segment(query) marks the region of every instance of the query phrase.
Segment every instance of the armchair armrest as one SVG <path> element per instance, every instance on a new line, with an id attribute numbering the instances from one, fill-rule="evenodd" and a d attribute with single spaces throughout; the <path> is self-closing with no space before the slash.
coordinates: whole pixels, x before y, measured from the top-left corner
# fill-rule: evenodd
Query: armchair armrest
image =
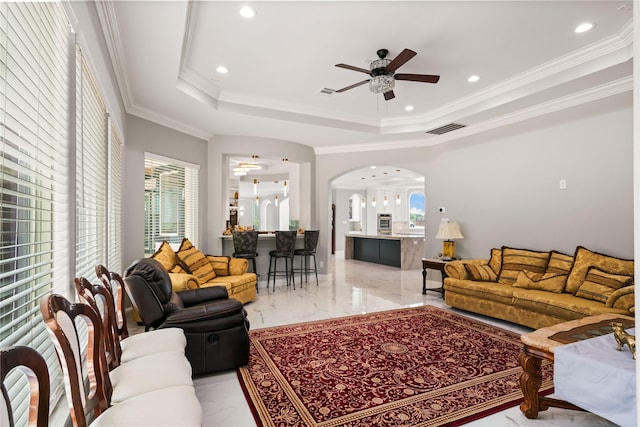
<path id="1" fill-rule="evenodd" d="M 208 321 L 216 319 L 226 318 L 235 314 L 243 314 L 243 305 L 238 301 L 234 299 L 228 299 L 185 308 L 171 313 L 165 320 L 162 326 L 163 328 L 170 327 L 178 327 L 184 329 L 186 324 Z"/>
<path id="2" fill-rule="evenodd" d="M 629 311 L 633 317 L 635 313 L 634 301 L 635 297 L 635 285 L 631 285 L 616 290 L 610 295 L 606 302 L 606 307 L 622 309 Z"/>
<path id="3" fill-rule="evenodd" d="M 203 288 L 184 290 L 176 292 L 182 301 L 185 307 L 189 307 L 211 301 L 224 300 L 229 298 L 227 289 L 223 286 L 212 286 Z"/>
<path id="4" fill-rule="evenodd" d="M 196 289 L 200 287 L 200 284 L 197 278 L 191 274 L 187 273 L 168 273 L 171 280 L 172 290 L 175 292 L 191 289 Z"/>
<path id="5" fill-rule="evenodd" d="M 231 276 L 241 275 L 247 272 L 249 264 L 247 259 L 239 258 L 230 258 L 229 263 L 229 272 Z"/>
<path id="6" fill-rule="evenodd" d="M 465 264 L 469 264 L 484 265 L 488 264 L 488 259 L 472 259 L 468 260 L 456 260 L 449 262 L 445 266 L 445 271 L 448 276 L 456 279 L 465 280 L 469 279 L 469 275 L 465 267 Z"/>

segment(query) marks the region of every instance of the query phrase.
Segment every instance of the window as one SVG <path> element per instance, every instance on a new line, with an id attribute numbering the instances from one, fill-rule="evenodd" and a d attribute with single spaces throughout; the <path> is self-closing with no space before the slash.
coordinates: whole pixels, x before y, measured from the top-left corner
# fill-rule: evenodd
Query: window
<path id="1" fill-rule="evenodd" d="M 69 142 L 68 134 L 70 91 L 68 80 L 69 42 L 68 21 L 59 3 L 14 3 L 2 2 L 0 6 L 0 211 L 2 223 L 0 269 L 0 346 L 26 345 L 37 349 L 47 360 L 51 377 L 52 404 L 62 395 L 61 373 L 53 346 L 46 332 L 39 310 L 39 299 L 53 291 L 68 295 L 68 262 L 69 198 L 68 194 Z M 16 426 L 26 425 L 28 409 L 28 387 L 24 377 L 15 370 L 7 381 L 9 394 L 13 403 Z"/>
<path id="2" fill-rule="evenodd" d="M 81 50 L 77 48 L 76 66 L 76 246 L 75 275 L 90 278 L 95 276 L 94 269 L 96 264 L 106 262 L 106 232 L 107 162 L 107 111 Z"/>
<path id="3" fill-rule="evenodd" d="M 145 254 L 152 254 L 162 241 L 167 241 L 177 249 L 183 238 L 187 238 L 197 247 L 197 242 L 198 196 L 198 166 L 148 153 L 145 153 Z"/>
<path id="4" fill-rule="evenodd" d="M 425 227 L 425 200 L 424 193 L 420 192 L 412 192 L 409 197 L 409 201 L 410 223 L 414 225 L 414 227 Z"/>
<path id="5" fill-rule="evenodd" d="M 39 302 L 53 291 L 75 300 L 70 274 L 95 278 L 94 267 L 96 263 L 107 263 L 110 269 L 120 271 L 121 247 L 121 174 L 122 140 L 109 121 L 107 108 L 81 49 L 71 47 L 72 33 L 62 5 L 57 2 L 1 2 L 0 7 L 0 296 L 0 346 L 25 345 L 37 349 L 47 361 L 51 378 L 51 409 L 64 392 L 61 372 L 53 346 L 40 315 Z M 27 425 L 28 403 L 28 385 L 25 377 L 16 370 L 6 380 L 17 427 Z M 69 68 L 75 62 L 76 70 Z"/>

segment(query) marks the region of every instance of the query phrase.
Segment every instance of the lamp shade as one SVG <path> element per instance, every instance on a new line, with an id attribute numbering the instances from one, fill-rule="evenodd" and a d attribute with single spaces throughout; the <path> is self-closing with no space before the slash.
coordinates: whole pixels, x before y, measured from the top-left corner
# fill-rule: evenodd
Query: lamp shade
<path id="1" fill-rule="evenodd" d="M 460 230 L 459 224 L 455 222 L 441 222 L 437 233 L 435 237 L 437 239 L 447 240 L 462 239 L 464 238 Z"/>

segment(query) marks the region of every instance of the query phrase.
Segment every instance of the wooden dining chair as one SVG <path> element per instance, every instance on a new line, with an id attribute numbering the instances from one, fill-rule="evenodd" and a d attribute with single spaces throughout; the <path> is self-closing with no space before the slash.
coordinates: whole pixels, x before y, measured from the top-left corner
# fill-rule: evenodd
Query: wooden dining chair
<path id="1" fill-rule="evenodd" d="M 61 295 L 53 294 L 42 298 L 40 307 L 43 319 L 54 342 L 63 374 L 66 394 L 72 422 L 75 427 L 98 426 L 199 426 L 202 421 L 202 410 L 195 393 L 192 382 L 188 385 L 166 383 L 165 378 L 175 377 L 174 369 L 183 370 L 170 359 L 165 366 L 150 359 L 141 364 L 122 365 L 109 372 L 105 356 L 100 315 L 88 304 L 72 303 Z M 76 327 L 76 320 L 84 320 L 87 328 L 86 341 L 82 343 Z M 82 344 L 86 344 L 86 354 L 81 354 Z M 111 375 L 117 371 L 121 374 L 112 380 Z M 121 370 L 127 366 L 133 367 L 126 372 Z M 146 377 L 135 376 L 136 371 Z M 120 394 L 120 399 L 116 401 L 115 396 Z M 182 360 L 188 364 L 183 354 Z"/>
<path id="2" fill-rule="evenodd" d="M 14 427 L 15 423 L 10 399 L 5 384 L 5 380 L 8 374 L 15 369 L 19 369 L 26 377 L 30 388 L 29 399 L 28 427 L 48 427 L 50 384 L 48 368 L 45 360 L 36 350 L 25 346 L 17 346 L 0 349 L 0 378 L 1 390 L 4 403 L 0 412 L 0 426 Z"/>

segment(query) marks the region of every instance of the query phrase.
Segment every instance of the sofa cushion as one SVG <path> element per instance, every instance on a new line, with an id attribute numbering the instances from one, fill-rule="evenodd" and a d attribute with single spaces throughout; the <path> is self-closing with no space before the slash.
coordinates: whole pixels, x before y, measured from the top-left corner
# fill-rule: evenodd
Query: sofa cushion
<path id="1" fill-rule="evenodd" d="M 184 238 L 182 243 L 178 251 L 178 257 L 185 266 L 186 266 L 190 273 L 196 277 L 200 283 L 204 283 L 208 282 L 216 277 L 216 274 L 211 264 L 205 255 L 200 251 L 195 248 L 187 238 Z"/>
<path id="2" fill-rule="evenodd" d="M 546 269 L 545 273 L 552 273 L 564 275 L 568 276 L 572 266 L 574 259 L 572 255 L 569 255 L 553 250 L 550 253 L 550 257 Z"/>
<path id="3" fill-rule="evenodd" d="M 502 249 L 498 248 L 492 248 L 490 258 L 488 264 L 496 275 L 499 275 L 501 269 L 502 263 Z"/>
<path id="4" fill-rule="evenodd" d="M 216 276 L 230 276 L 229 266 L 230 258 L 226 256 L 218 256 L 208 255 L 207 258 L 216 274 Z"/>
<path id="5" fill-rule="evenodd" d="M 516 280 L 512 286 L 518 288 L 541 290 L 556 293 L 561 293 L 564 288 L 567 276 L 563 274 L 549 273 L 541 274 L 524 270 L 519 273 Z"/>
<path id="6" fill-rule="evenodd" d="M 595 267 L 602 271 L 611 274 L 633 276 L 634 272 L 634 260 L 627 260 L 605 255 L 591 251 L 579 245 L 574 256 L 574 262 L 568 277 L 564 292 L 575 294 L 583 283 L 586 277 L 590 267 Z"/>
<path id="7" fill-rule="evenodd" d="M 478 282 L 467 280 L 455 279 L 450 277 L 445 280 L 444 285 L 445 293 L 451 291 L 456 293 L 480 298 L 504 304 L 510 305 L 512 301 L 512 296 L 514 292 L 515 288 L 495 282 Z"/>
<path id="8" fill-rule="evenodd" d="M 468 273 L 471 280 L 475 281 L 492 282 L 497 282 L 497 274 L 493 270 L 488 264 L 484 265 L 464 264 L 464 266 Z"/>
<path id="9" fill-rule="evenodd" d="M 185 273 L 186 271 L 182 267 L 178 258 L 176 254 L 167 241 L 163 241 L 161 245 L 151 257 L 161 263 L 165 269 L 170 273 Z"/>
<path id="10" fill-rule="evenodd" d="M 606 307 L 603 303 L 596 301 L 577 297 L 567 293 L 552 293 L 545 291 L 514 288 L 513 299 L 514 306 L 529 310 L 540 315 L 547 315 L 566 320 L 572 320 L 581 318 L 587 316 L 592 316 L 606 313 L 629 314 L 627 310 Z"/>
<path id="11" fill-rule="evenodd" d="M 630 276 L 609 274 L 594 267 L 591 267 L 588 272 L 585 280 L 579 288 L 575 295 L 579 297 L 606 303 L 609 297 L 614 291 L 629 285 L 633 282 L 633 278 Z"/>
<path id="12" fill-rule="evenodd" d="M 535 273 L 544 273 L 549 259 L 549 252 L 544 252 L 522 249 L 511 248 L 502 246 L 502 264 L 498 280 L 500 283 L 511 284 L 515 282 L 520 271 L 525 270 Z"/>

